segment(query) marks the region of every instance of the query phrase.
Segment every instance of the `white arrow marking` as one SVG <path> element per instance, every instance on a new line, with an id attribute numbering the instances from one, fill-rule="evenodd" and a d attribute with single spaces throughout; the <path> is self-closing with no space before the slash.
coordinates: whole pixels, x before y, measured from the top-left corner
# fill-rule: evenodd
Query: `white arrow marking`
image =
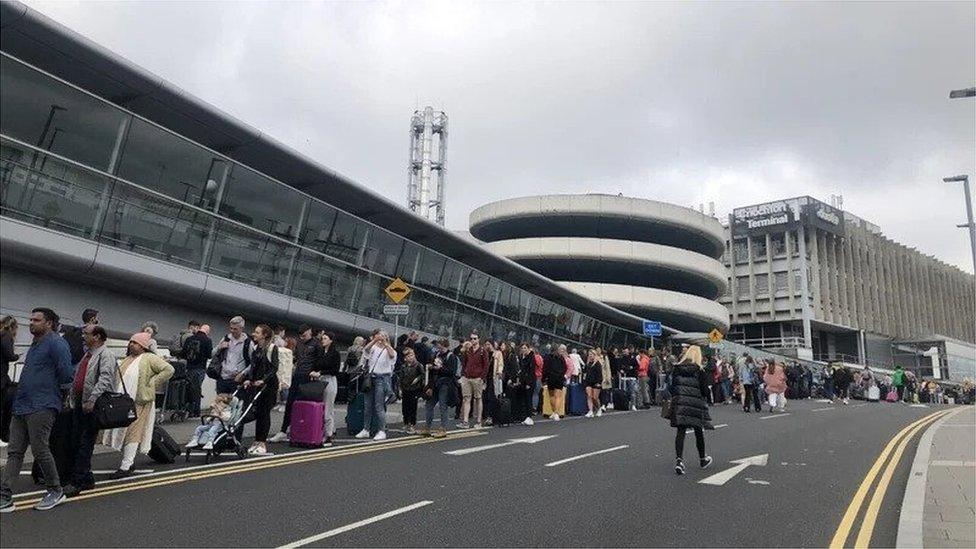
<path id="1" fill-rule="evenodd" d="M 534 444 L 549 439 L 554 438 L 558 435 L 551 435 L 547 436 L 541 436 L 516 439 L 511 439 L 507 442 L 486 445 L 445 452 L 445 454 L 458 456 L 517 444 Z"/>
<path id="2" fill-rule="evenodd" d="M 734 460 L 729 463 L 737 464 L 724 471 L 715 474 L 699 481 L 700 483 L 720 486 L 726 483 L 739 473 L 746 469 L 749 465 L 763 466 L 767 466 L 768 454 L 760 455 Z"/>

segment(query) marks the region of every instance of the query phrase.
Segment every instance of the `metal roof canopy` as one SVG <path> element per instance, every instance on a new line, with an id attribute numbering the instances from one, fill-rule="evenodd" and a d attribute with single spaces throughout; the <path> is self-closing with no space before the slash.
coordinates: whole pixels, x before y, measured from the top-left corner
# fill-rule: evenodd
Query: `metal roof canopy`
<path id="1" fill-rule="evenodd" d="M 605 322 L 639 333 L 642 319 L 579 295 L 513 262 L 492 253 L 412 213 L 388 199 L 342 176 L 237 119 L 19 2 L 4 0 L 0 5 L 0 49 L 192 140 L 356 216 L 530 292 Z"/>

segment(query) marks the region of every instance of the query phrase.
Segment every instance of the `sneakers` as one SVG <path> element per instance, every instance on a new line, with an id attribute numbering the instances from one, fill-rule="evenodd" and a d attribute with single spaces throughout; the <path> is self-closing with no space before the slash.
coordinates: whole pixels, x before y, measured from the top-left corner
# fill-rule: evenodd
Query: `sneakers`
<path id="1" fill-rule="evenodd" d="M 248 455 L 267 455 L 268 452 L 265 446 L 258 444 L 253 445 L 248 451 Z"/>
<path id="2" fill-rule="evenodd" d="M 385 431 L 379 431 L 373 438 L 374 441 L 379 441 L 386 440 L 387 438 Z"/>
<path id="3" fill-rule="evenodd" d="M 534 420 L 530 417 L 526 417 L 524 421 L 522 423 L 525 425 L 530 426 L 534 425 Z"/>
<path id="4" fill-rule="evenodd" d="M 108 479 L 114 480 L 128 478 L 133 474 L 131 470 L 119 469 L 110 475 Z"/>
<path id="5" fill-rule="evenodd" d="M 550 417 L 550 419 L 554 421 L 558 421 L 560 419 L 558 415 L 558 414 L 553 413 Z"/>
<path id="6" fill-rule="evenodd" d="M 594 417 L 594 413 L 591 411 L 589 411 L 584 417 L 588 418 L 592 418 Z"/>
<path id="7" fill-rule="evenodd" d="M 446 436 L 446 430 L 443 428 L 438 428 L 433 432 L 432 437 L 435 438 L 445 438 Z"/>
<path id="8" fill-rule="evenodd" d="M 843 399 L 843 401 L 844 406 L 849 404 L 849 400 L 847 398 Z"/>
<path id="9" fill-rule="evenodd" d="M 407 425 L 404 429 L 405 433 L 406 433 L 410 435 L 414 434 L 416 431 L 415 427 L 411 425 Z"/>
<path id="10" fill-rule="evenodd" d="M 599 409 L 595 415 L 597 416 L 595 417 L 601 417 L 603 414 L 603 408 Z"/>
<path id="11" fill-rule="evenodd" d="M 459 429 L 469 429 L 471 428 L 470 424 L 462 422 L 460 423 L 459 423 L 455 426 Z"/>
<path id="12" fill-rule="evenodd" d="M 425 426 L 420 428 L 417 433 L 419 436 L 426 437 L 431 435 L 431 430 Z"/>
<path id="13" fill-rule="evenodd" d="M 631 405 L 630 410 L 631 411 L 637 411 L 637 407 L 635 405 Z"/>
<path id="14" fill-rule="evenodd" d="M 329 436 L 325 438 L 323 442 L 323 446 L 329 446 L 333 445 L 333 436 Z"/>
<path id="15" fill-rule="evenodd" d="M 364 439 L 369 438 L 370 435 L 368 430 L 364 429 L 355 435 L 356 440 L 357 439 Z"/>
<path id="16" fill-rule="evenodd" d="M 674 469 L 676 474 L 679 475 L 684 475 L 685 473 L 685 467 L 682 459 L 677 459 L 676 462 Z"/>
<path id="17" fill-rule="evenodd" d="M 78 487 L 73 484 L 69 484 L 62 487 L 63 492 L 66 498 L 71 498 L 75 497 L 81 494 L 82 490 Z"/>
<path id="18" fill-rule="evenodd" d="M 214 448 L 213 442 L 211 440 L 204 445 L 202 449 L 205 450 L 213 450 Z"/>
<path id="19" fill-rule="evenodd" d="M 275 443 L 288 442 L 289 438 L 288 434 L 280 431 L 268 439 L 268 442 Z"/>
<path id="20" fill-rule="evenodd" d="M 712 462 L 713 460 L 711 456 L 704 456 L 706 457 L 700 459 L 700 467 L 703 469 L 707 468 Z"/>
<path id="21" fill-rule="evenodd" d="M 14 511 L 14 505 L 11 497 L 3 496 L 0 500 L 0 513 L 9 513 Z"/>
<path id="22" fill-rule="evenodd" d="M 59 490 L 60 491 L 48 491 L 39 503 L 34 506 L 34 509 L 41 511 L 49 510 L 64 502 L 66 499 L 64 492 Z"/>
<path id="23" fill-rule="evenodd" d="M 195 448 L 200 445 L 199 444 L 199 439 L 196 435 L 186 444 L 186 448 L 189 449 Z"/>

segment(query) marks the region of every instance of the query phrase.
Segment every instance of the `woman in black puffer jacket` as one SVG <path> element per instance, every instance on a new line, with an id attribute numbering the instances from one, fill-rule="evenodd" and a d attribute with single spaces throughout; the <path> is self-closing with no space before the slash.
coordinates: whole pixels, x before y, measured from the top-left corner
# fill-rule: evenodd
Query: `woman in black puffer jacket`
<path id="1" fill-rule="evenodd" d="M 690 346 L 673 369 L 670 391 L 672 395 L 671 425 L 676 428 L 675 448 L 676 454 L 675 473 L 682 476 L 686 471 L 682 458 L 686 427 L 694 430 L 701 468 L 707 468 L 713 459 L 705 454 L 703 429 L 713 429 L 707 403 L 709 389 L 705 371 L 701 368 L 702 354 L 699 346 Z"/>

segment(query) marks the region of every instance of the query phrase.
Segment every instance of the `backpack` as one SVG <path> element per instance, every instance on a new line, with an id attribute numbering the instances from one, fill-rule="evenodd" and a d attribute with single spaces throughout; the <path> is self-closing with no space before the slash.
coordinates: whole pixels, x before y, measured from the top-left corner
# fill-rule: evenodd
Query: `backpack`
<path id="1" fill-rule="evenodd" d="M 201 343 L 199 339 L 195 337 L 191 337 L 184 342 L 179 354 L 187 363 L 199 363 L 201 360 Z"/>

